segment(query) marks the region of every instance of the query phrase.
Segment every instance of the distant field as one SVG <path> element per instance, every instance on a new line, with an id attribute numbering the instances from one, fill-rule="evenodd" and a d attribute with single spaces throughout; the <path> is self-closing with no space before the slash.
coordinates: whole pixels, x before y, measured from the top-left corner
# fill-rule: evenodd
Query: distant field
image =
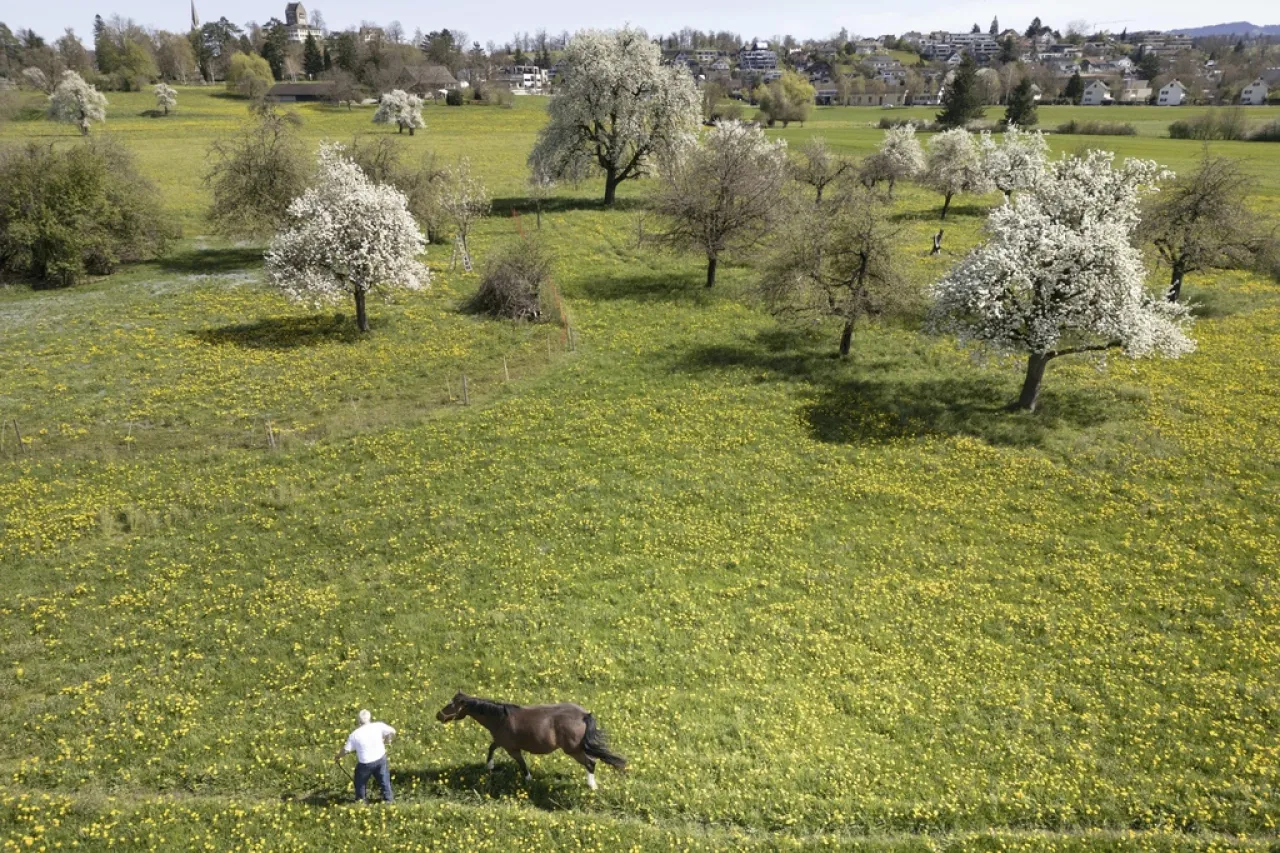
<path id="1" fill-rule="evenodd" d="M 834 360 L 835 327 L 775 321 L 753 299 L 754 257 L 738 258 L 707 293 L 699 261 L 639 242 L 644 183 L 626 186 L 617 210 L 600 209 L 601 181 L 559 189 L 542 228 L 578 338 L 575 352 L 557 331 L 483 320 L 458 312 L 478 277 L 448 268 L 448 248 L 431 246 L 432 290 L 371 305 L 372 335 L 357 340 L 346 305 L 314 312 L 264 287 L 258 246 L 207 236 L 203 157 L 209 141 L 245 116 L 243 101 L 184 87 L 175 116 L 148 119 L 149 95 L 114 95 L 107 129 L 135 150 L 186 233 L 172 256 L 66 291 L 0 287 L 0 849 L 251 850 L 847 849 L 904 850 L 1275 849 L 1280 808 L 1280 455 L 1280 284 L 1235 271 L 1188 278 L 1200 349 L 1182 362 L 1053 363 L 1038 415 L 1009 414 L 1020 365 L 972 356 L 920 332 L 917 316 L 858 328 L 849 361 Z M 592 709 L 633 768 L 592 793 L 569 758 L 536 757 L 528 785 L 505 759 L 486 773 L 483 732 L 471 722 L 443 727 L 432 716 L 457 689 L 518 702 L 573 700 Z M 470 158 L 498 198 L 476 241 L 476 259 L 534 227 L 522 183 L 546 101 L 521 97 L 512 109 L 430 107 L 411 148 Z M 927 254 L 940 199 L 919 187 L 899 187 L 895 212 L 904 267 L 914 287 L 934 282 L 976 242 L 994 197 L 957 199 L 941 256 Z M 363 706 L 402 730 L 392 752 L 397 805 L 351 808 L 332 753 Z M 1092 144 L 1186 168 L 1203 146 L 1159 137 L 1160 126 L 1190 110 L 1042 108 L 1044 127 L 1081 115 L 1141 123 L 1141 137 L 1055 137 L 1056 150 Z M 932 112 L 832 108 L 777 134 L 796 144 L 818 133 L 849 154 L 873 150 L 879 116 Z M 395 132 L 370 124 L 371 110 L 300 106 L 308 141 Z M 1280 211 L 1280 144 L 1213 145 L 1246 160 L 1258 178 L 1260 214 Z M 76 142 L 72 129 L 29 118 L 0 127 L 0 141 Z M 472 406 L 460 405 L 462 374 L 471 377 Z"/>

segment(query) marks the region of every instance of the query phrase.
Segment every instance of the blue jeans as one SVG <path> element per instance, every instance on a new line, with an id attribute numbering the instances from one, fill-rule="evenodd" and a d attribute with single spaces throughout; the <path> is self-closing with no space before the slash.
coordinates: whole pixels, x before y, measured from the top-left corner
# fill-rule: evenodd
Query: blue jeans
<path id="1" fill-rule="evenodd" d="M 354 777 L 355 799 L 362 801 L 366 801 L 366 788 L 370 777 L 376 774 L 384 802 L 393 802 L 394 798 L 391 783 L 388 760 L 385 756 L 377 761 L 369 763 L 356 763 Z"/>

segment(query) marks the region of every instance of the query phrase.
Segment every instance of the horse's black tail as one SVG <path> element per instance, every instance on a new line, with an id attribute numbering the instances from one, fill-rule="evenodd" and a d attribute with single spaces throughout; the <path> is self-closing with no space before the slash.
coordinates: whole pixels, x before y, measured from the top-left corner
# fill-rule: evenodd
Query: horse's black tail
<path id="1" fill-rule="evenodd" d="M 583 744 L 583 749 L 588 756 L 602 761 L 620 771 L 624 771 L 628 765 L 626 759 L 610 751 L 604 731 L 598 727 L 593 714 L 587 713 L 584 718 L 586 729 Z"/>

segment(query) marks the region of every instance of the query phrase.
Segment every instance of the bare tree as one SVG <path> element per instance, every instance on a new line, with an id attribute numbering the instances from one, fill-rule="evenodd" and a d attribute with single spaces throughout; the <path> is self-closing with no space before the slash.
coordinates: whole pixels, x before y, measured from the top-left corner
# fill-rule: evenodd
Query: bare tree
<path id="1" fill-rule="evenodd" d="M 267 105 L 233 135 L 213 141 L 209 149 L 210 168 L 204 179 L 212 189 L 213 201 L 208 216 L 217 231 L 234 236 L 261 236 L 275 231 L 285 222 L 288 205 L 305 190 L 312 166 L 295 129 L 300 121 L 294 113 L 282 113 Z"/>
<path id="2" fill-rule="evenodd" d="M 817 203 L 821 202 L 825 188 L 852 167 L 849 161 L 833 154 L 822 137 L 813 137 L 801 150 L 801 159 L 792 163 L 792 172 L 794 179 L 815 189 Z"/>
<path id="3" fill-rule="evenodd" d="M 460 159 L 455 167 L 449 170 L 441 196 L 441 206 L 449 220 L 453 223 L 463 251 L 469 253 L 468 237 L 474 224 L 489 213 L 492 199 L 482 181 L 472 173 L 469 160 L 465 157 Z"/>
<path id="4" fill-rule="evenodd" d="M 761 281 L 762 296 L 777 314 L 795 313 L 834 317 L 844 322 L 837 352 L 844 358 L 849 354 L 856 324 L 862 319 L 877 317 L 910 304 L 920 294 L 910 289 L 895 260 L 894 247 L 897 235 L 883 196 L 853 180 L 841 181 L 839 193 L 828 201 L 799 212 L 777 244 L 778 248 L 766 264 Z"/>
<path id="5" fill-rule="evenodd" d="M 1251 179 L 1234 159 L 1210 156 L 1207 150 L 1197 170 L 1180 178 L 1165 190 L 1151 198 L 1144 211 L 1139 233 L 1156 248 L 1161 261 L 1170 267 L 1171 276 L 1166 298 L 1175 302 L 1179 299 L 1184 278 L 1188 274 L 1214 268 L 1240 268 L 1252 265 L 1264 248 L 1265 240 L 1254 225 L 1247 206 Z"/>
<path id="6" fill-rule="evenodd" d="M 674 246 L 704 251 L 707 261 L 706 287 L 714 286 L 718 260 L 726 252 L 748 246 L 759 240 L 779 217 L 785 202 L 783 195 L 788 168 L 784 141 L 768 141 L 761 129 L 738 122 L 719 122 L 696 147 L 665 171 L 655 207 L 668 224 L 662 239 Z"/>

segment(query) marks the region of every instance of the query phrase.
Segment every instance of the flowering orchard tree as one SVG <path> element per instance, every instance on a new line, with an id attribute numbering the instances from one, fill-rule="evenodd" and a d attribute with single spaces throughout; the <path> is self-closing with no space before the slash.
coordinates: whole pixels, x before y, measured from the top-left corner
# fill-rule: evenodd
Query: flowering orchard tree
<path id="1" fill-rule="evenodd" d="M 983 160 L 971 134 L 962 128 L 954 128 L 935 135 L 929 142 L 924 182 L 945 196 L 940 219 L 945 219 L 954 195 L 962 193 L 982 194 L 991 191 L 992 185 L 983 164 Z"/>
<path id="2" fill-rule="evenodd" d="M 923 149 L 916 137 L 916 129 L 911 123 L 888 129 L 879 150 L 869 158 L 874 161 L 863 173 L 873 178 L 871 183 L 884 179 L 888 180 L 891 195 L 897 180 L 914 178 L 925 170 L 926 162 Z"/>
<path id="3" fill-rule="evenodd" d="M 1117 169 L 1112 152 L 1093 151 L 1052 163 L 1029 188 L 991 214 L 987 227 L 991 238 L 971 252 L 956 269 L 934 287 L 933 327 L 1008 353 L 1027 353 L 1027 373 L 1016 407 L 1034 411 L 1046 367 L 1052 359 L 1065 355 L 1118 349 L 1131 358 L 1159 355 L 1174 358 L 1193 351 L 1196 343 L 1186 334 L 1192 321 L 1186 307 L 1154 297 L 1147 291 L 1141 252 L 1134 242 L 1141 190 L 1163 176 L 1154 162 L 1130 159 Z"/>
<path id="4" fill-rule="evenodd" d="M 785 201 L 784 190 L 790 173 L 785 140 L 769 141 L 760 128 L 733 121 L 717 123 L 701 142 L 669 165 L 663 176 L 663 187 L 655 203 L 656 210 L 669 222 L 664 238 L 674 245 L 701 250 L 707 259 L 706 287 L 714 286 L 718 260 L 722 254 L 758 242 L 780 220 Z"/>
<path id="5" fill-rule="evenodd" d="M 1049 145 L 1041 132 L 1023 132 L 1014 125 L 1009 125 L 999 141 L 988 132 L 984 132 L 979 139 L 979 147 L 985 171 L 992 184 L 1008 198 L 1013 191 L 1026 189 L 1041 175 L 1047 162 Z"/>
<path id="6" fill-rule="evenodd" d="M 429 270 L 416 259 L 425 250 L 425 239 L 408 209 L 405 196 L 393 187 L 372 183 L 355 163 L 345 157 L 341 144 L 327 144 L 320 147 L 316 182 L 290 205 L 288 213 L 294 224 L 275 237 L 265 257 L 268 278 L 292 298 L 322 303 L 354 296 L 358 327 L 362 333 L 369 330 L 365 301 L 369 290 L 424 290 L 429 284 Z"/>
<path id="7" fill-rule="evenodd" d="M 701 120 L 701 103 L 690 74 L 683 68 L 661 65 L 661 51 L 641 30 L 626 28 L 615 32 L 583 32 L 574 37 L 563 54 L 564 75 L 549 104 L 549 121 L 540 133 L 529 160 L 531 167 L 553 178 L 579 179 L 597 169 L 605 174 L 605 204 L 613 204 L 620 182 L 652 173 L 657 164 L 693 142 Z"/>
<path id="8" fill-rule="evenodd" d="M 92 122 L 105 122 L 105 109 L 108 103 L 106 98 L 91 85 L 86 82 L 75 71 L 65 71 L 57 86 L 49 97 L 49 115 L 53 120 L 74 124 L 78 127 L 83 135 L 88 135 Z"/>
<path id="9" fill-rule="evenodd" d="M 177 91 L 173 88 L 162 82 L 155 85 L 154 92 L 157 102 L 157 106 L 163 109 L 164 114 L 168 116 L 170 108 L 175 107 L 177 103 Z"/>
<path id="10" fill-rule="evenodd" d="M 404 129 L 408 128 L 410 136 L 414 135 L 415 129 L 427 127 L 421 113 L 423 101 L 420 97 L 401 90 L 393 90 L 382 95 L 377 109 L 373 117 L 373 123 L 397 124 L 399 133 L 403 133 Z"/>

